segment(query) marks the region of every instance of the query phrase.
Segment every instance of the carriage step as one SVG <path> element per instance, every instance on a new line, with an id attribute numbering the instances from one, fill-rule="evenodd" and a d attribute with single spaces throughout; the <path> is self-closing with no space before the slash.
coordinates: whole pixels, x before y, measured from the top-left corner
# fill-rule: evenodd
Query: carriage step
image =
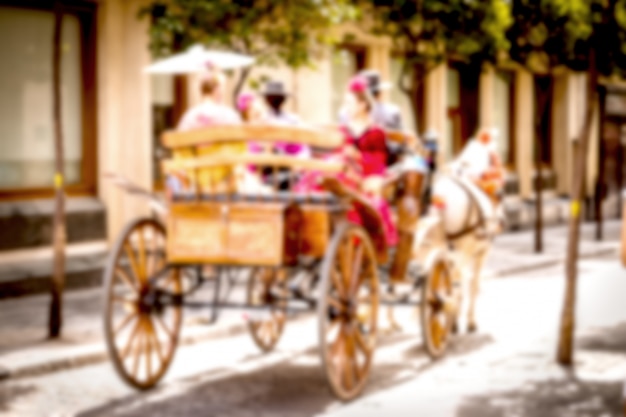
<path id="1" fill-rule="evenodd" d="M 0 299 L 46 292 L 50 290 L 53 262 L 52 246 L 42 248 L 7 251 L 0 251 Z M 103 268 L 108 252 L 108 246 L 105 240 L 86 243 L 71 244 L 66 247 L 66 255 L 65 288 L 70 289 L 92 287 L 101 285 Z"/>

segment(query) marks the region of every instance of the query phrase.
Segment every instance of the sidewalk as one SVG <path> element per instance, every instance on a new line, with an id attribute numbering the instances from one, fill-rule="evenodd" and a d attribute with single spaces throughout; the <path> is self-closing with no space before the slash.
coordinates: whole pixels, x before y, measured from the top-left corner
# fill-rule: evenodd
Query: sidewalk
<path id="1" fill-rule="evenodd" d="M 64 299 L 64 320 L 63 335 L 61 339 L 53 341 L 46 339 L 49 299 L 48 295 L 37 295 L 0 301 L 0 316 L 2 320 L 0 327 L 0 379 L 30 376 L 102 362 L 108 360 L 103 335 L 103 300 L 101 288 L 66 292 Z M 179 345 L 193 344 L 207 339 L 228 337 L 248 330 L 241 312 L 233 311 L 221 311 L 216 324 L 209 324 L 210 311 L 209 307 L 184 311 Z M 195 293 L 191 298 L 195 301 L 205 301 L 212 298 L 212 287 L 208 285 Z M 242 302 L 244 298 L 244 288 L 239 282 L 232 292 L 230 300 Z"/>
<path id="2" fill-rule="evenodd" d="M 10 299 L 0 301 L 0 379 L 8 377 L 14 378 L 81 366 L 108 360 L 102 334 L 102 294 L 100 288 L 68 292 L 64 298 L 65 317 L 63 339 L 56 341 L 45 341 L 47 312 L 49 300 L 47 295 L 41 295 Z M 538 255 L 533 253 L 534 234 L 528 231 L 504 234 L 496 239 L 485 267 L 483 277 L 496 278 L 557 264 L 564 260 L 567 235 L 566 225 L 545 230 L 545 253 Z M 209 308 L 185 312 L 180 344 L 189 344 L 202 340 L 229 336 L 247 331 L 241 312 L 233 311 L 223 311 L 217 324 L 208 326 Z M 581 259 L 617 253 L 620 222 L 613 221 L 605 223 L 605 241 L 596 243 L 593 239 L 594 225 L 584 225 L 580 247 Z M 207 287 L 195 294 L 194 298 L 206 300 L 211 296 L 211 288 Z M 234 299 L 243 300 L 243 289 L 241 283 L 233 293 Z"/>
<path id="3" fill-rule="evenodd" d="M 558 225 L 544 229 L 543 240 L 544 251 L 540 254 L 534 253 L 534 231 L 528 230 L 507 233 L 497 237 L 494 241 L 483 271 L 483 278 L 500 277 L 547 267 L 565 261 L 566 256 L 568 225 Z M 581 259 L 614 254 L 619 247 L 621 221 L 611 220 L 604 223 L 604 232 L 603 241 L 599 242 L 595 240 L 595 223 L 585 223 L 581 225 L 581 233 L 579 247 L 579 255 Z"/>

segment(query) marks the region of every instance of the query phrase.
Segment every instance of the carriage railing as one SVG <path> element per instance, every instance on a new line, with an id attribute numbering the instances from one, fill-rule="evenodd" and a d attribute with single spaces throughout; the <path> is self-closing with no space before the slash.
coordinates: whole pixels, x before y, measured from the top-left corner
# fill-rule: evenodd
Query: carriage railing
<path id="1" fill-rule="evenodd" d="M 318 152 L 313 156 L 305 158 L 287 154 L 276 154 L 273 149 L 278 144 L 308 146 L 318 151 L 329 152 L 342 146 L 343 138 L 339 132 L 319 128 L 259 125 L 255 126 L 222 125 L 184 132 L 166 132 L 162 138 L 163 145 L 172 151 L 174 157 L 161 163 L 165 174 L 171 177 L 179 177 L 184 184 L 183 189 L 175 193 L 174 199 L 200 199 L 275 196 L 284 196 L 293 189 L 300 177 L 304 174 L 314 172 L 324 175 L 336 175 L 344 168 L 340 162 L 323 159 Z M 251 143 L 262 148 L 258 151 L 251 151 Z"/>

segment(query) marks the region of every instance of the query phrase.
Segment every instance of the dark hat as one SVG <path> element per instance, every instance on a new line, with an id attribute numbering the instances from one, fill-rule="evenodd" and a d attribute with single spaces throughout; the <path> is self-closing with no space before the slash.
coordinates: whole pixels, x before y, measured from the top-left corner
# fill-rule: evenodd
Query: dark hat
<path id="1" fill-rule="evenodd" d="M 265 83 L 265 84 L 261 92 L 262 95 L 267 96 L 278 96 L 285 97 L 291 95 L 286 91 L 282 82 L 278 81 L 269 81 Z"/>
<path id="2" fill-rule="evenodd" d="M 381 81 L 380 73 L 377 70 L 367 69 L 360 72 L 359 71 L 359 75 L 367 80 L 369 90 L 372 94 L 376 94 L 383 90 L 387 90 L 390 86 L 389 83 Z"/>

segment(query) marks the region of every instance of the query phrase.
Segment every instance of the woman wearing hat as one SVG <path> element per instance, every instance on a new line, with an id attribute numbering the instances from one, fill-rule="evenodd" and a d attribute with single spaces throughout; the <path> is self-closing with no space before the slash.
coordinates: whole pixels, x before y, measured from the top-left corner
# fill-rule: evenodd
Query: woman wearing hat
<path id="1" fill-rule="evenodd" d="M 345 97 L 345 108 L 346 121 L 340 128 L 345 138 L 344 145 L 340 151 L 331 157 L 344 163 L 345 167 L 339 178 L 345 185 L 363 192 L 382 217 L 386 240 L 389 246 L 396 246 L 398 239 L 398 234 L 392 219 L 390 207 L 382 195 L 383 179 L 386 173 L 386 164 L 388 155 L 384 131 L 372 121 L 371 112 L 373 103 L 367 87 L 367 82 L 363 77 L 357 76 L 350 81 Z M 316 189 L 317 184 L 315 176 L 307 176 L 299 185 L 302 190 Z M 354 210 L 348 213 L 349 220 L 361 224 L 359 213 Z"/>

